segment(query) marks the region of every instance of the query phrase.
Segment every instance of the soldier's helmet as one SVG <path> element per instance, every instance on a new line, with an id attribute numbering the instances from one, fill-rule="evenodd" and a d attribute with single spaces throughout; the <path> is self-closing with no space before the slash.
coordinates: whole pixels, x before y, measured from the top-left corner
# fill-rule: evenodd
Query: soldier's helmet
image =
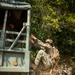
<path id="1" fill-rule="evenodd" d="M 45 43 L 46 42 L 52 44 L 53 42 L 54 41 L 50 39 L 46 39 Z"/>

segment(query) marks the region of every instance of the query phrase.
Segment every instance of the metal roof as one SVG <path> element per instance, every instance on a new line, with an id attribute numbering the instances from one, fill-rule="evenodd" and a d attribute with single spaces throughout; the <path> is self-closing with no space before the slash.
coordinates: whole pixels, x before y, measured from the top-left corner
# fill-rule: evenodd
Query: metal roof
<path id="1" fill-rule="evenodd" d="M 16 9 L 21 10 L 22 9 L 23 10 L 32 8 L 31 7 L 31 5 L 29 3 L 25 2 L 18 2 L 14 1 L 16 2 L 0 2 L 0 8 L 9 9 Z"/>

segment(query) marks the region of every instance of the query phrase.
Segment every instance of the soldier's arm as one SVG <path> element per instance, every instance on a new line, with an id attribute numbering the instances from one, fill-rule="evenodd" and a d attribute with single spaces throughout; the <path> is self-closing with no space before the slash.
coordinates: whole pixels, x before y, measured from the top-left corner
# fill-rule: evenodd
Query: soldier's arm
<path id="1" fill-rule="evenodd" d="M 33 35 L 32 33 L 31 35 L 31 39 L 35 40 L 34 41 L 34 43 L 38 44 L 40 48 L 43 47 L 49 49 L 53 48 L 51 46 L 44 43 Z"/>
<path id="2" fill-rule="evenodd" d="M 31 46 L 36 47 L 34 48 L 39 48 L 40 50 L 40 47 L 30 35 L 30 40 Z"/>
<path id="3" fill-rule="evenodd" d="M 36 38 L 32 33 L 30 37 L 34 42 L 34 43 L 38 44 L 40 46 L 45 46 L 45 45 L 42 41 L 37 38 Z"/>

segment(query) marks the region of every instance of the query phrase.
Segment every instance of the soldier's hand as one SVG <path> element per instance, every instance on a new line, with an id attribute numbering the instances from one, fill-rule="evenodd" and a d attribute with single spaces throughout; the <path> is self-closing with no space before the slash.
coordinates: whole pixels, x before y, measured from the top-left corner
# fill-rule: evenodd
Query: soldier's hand
<path id="1" fill-rule="evenodd" d="M 33 44 L 34 44 L 34 40 L 30 38 L 30 42 Z"/>
<path id="2" fill-rule="evenodd" d="M 38 39 L 36 38 L 32 33 L 30 37 L 34 40 Z"/>

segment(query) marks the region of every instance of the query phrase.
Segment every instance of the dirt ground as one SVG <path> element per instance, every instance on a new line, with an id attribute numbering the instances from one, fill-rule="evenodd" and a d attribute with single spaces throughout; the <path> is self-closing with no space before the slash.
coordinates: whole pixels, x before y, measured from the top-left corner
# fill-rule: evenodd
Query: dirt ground
<path id="1" fill-rule="evenodd" d="M 64 64 L 66 66 L 66 72 L 67 72 L 67 75 L 75 75 L 75 62 L 71 61 L 71 60 L 64 60 L 59 62 L 58 67 L 53 71 L 53 75 L 62 75 L 62 72 L 63 72 L 63 67 L 64 67 Z M 45 69 L 43 70 L 43 69 L 41 69 L 41 65 L 40 64 L 38 68 L 39 70 L 36 73 L 36 74 L 34 74 L 34 75 L 50 75 L 50 69 L 47 69 L 46 70 Z M 31 75 L 31 74 L 30 74 Z M 33 75 L 33 74 L 32 75 Z"/>

